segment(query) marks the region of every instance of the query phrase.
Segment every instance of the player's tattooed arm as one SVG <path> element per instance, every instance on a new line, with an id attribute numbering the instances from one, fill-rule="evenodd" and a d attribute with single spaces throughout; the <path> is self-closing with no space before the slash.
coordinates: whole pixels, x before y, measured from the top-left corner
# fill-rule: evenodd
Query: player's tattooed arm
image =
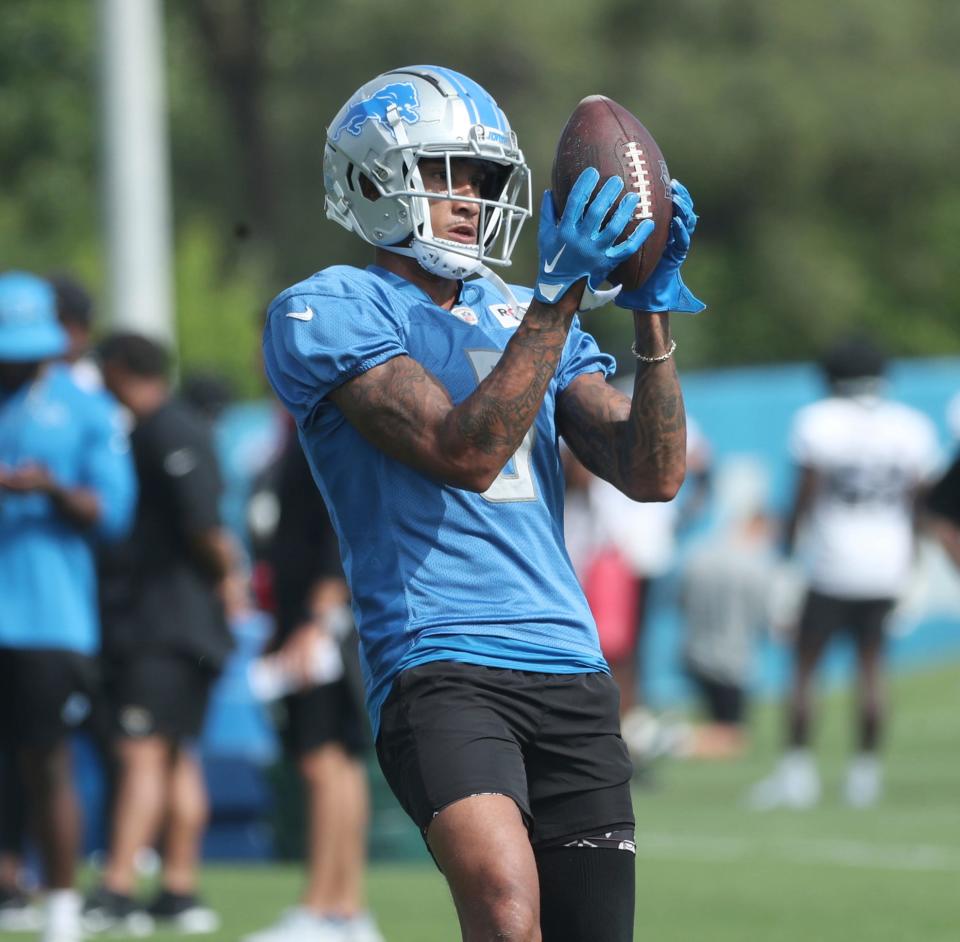
<path id="1" fill-rule="evenodd" d="M 570 292 L 571 298 L 554 305 L 532 304 L 497 364 L 470 396 L 455 406 L 443 384 L 418 362 L 403 355 L 392 359 L 348 381 L 330 395 L 333 402 L 366 438 L 387 454 L 451 485 L 481 492 L 487 489 L 519 446 L 534 421 L 557 367 L 580 293 Z"/>
<path id="2" fill-rule="evenodd" d="M 638 360 L 632 400 L 608 384 L 600 373 L 583 374 L 575 379 L 558 398 L 558 427 L 566 442 L 577 457 L 590 471 L 608 481 L 635 500 L 650 501 L 670 500 L 675 495 L 683 481 L 686 459 L 686 423 L 682 395 L 673 357 L 657 363 L 648 363 Z M 670 340 L 667 316 L 643 314 L 635 317 L 637 332 L 636 349 L 646 356 L 660 356 L 669 349 Z"/>

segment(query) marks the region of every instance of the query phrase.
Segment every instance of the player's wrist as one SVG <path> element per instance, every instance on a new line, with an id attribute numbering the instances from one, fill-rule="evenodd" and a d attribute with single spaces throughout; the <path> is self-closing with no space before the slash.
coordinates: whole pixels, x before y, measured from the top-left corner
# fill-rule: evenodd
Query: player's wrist
<path id="1" fill-rule="evenodd" d="M 672 338 L 668 313 L 656 313 L 634 312 L 635 338 L 630 351 L 639 363 L 656 364 L 670 359 L 676 349 L 676 342 Z"/>
<path id="2" fill-rule="evenodd" d="M 667 359 L 676 347 L 671 334 L 669 313 L 654 313 L 634 311 L 635 338 L 630 350 L 638 360 L 645 361 Z"/>
<path id="3" fill-rule="evenodd" d="M 584 289 L 585 279 L 581 283 L 572 285 L 570 289 L 554 302 L 548 302 L 541 300 L 535 296 L 532 300 L 524 316 L 523 323 L 535 328 L 560 326 L 561 325 L 569 326 L 578 310 Z"/>

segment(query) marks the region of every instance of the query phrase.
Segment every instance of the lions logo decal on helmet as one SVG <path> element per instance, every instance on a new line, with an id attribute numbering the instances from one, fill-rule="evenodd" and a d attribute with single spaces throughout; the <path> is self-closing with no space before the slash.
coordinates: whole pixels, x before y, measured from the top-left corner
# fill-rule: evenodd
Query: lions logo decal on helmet
<path id="1" fill-rule="evenodd" d="M 344 131 L 356 137 L 360 135 L 365 121 L 374 120 L 378 122 L 396 138 L 388 117 L 388 109 L 394 108 L 401 121 L 411 124 L 419 120 L 419 102 L 416 89 L 411 83 L 396 83 L 385 86 L 370 97 L 357 102 L 351 105 L 344 119 L 330 135 L 330 140 L 337 141 Z"/>

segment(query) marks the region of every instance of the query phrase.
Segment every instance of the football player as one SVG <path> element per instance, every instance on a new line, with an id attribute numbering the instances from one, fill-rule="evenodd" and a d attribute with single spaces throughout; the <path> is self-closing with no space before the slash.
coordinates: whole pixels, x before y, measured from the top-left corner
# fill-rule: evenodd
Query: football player
<path id="1" fill-rule="evenodd" d="M 538 236 L 539 266 L 533 290 L 505 284 L 490 266 L 506 265 L 530 206 L 530 174 L 513 129 L 491 96 L 472 80 L 447 68 L 415 65 L 385 73 L 360 88 L 335 116 L 327 132 L 324 168 L 327 215 L 374 247 L 372 266 L 331 266 L 282 292 L 269 306 L 264 342 L 266 375 L 291 414 L 336 528 L 361 639 L 368 702 L 381 768 L 400 803 L 417 824 L 452 891 L 464 938 L 623 940 L 632 938 L 635 851 L 629 758 L 618 728 L 618 694 L 598 645 L 596 629 L 563 545 L 560 435 L 585 465 L 636 500 L 669 501 L 682 483 L 685 463 L 685 418 L 667 312 L 702 309 L 679 278 L 696 218 L 687 191 L 677 186 L 671 239 L 657 270 L 639 290 L 615 300 L 635 312 L 637 377 L 632 400 L 605 382 L 615 364 L 581 328 L 576 314 L 617 294 L 601 286 L 610 270 L 637 251 L 653 225 L 645 222 L 622 238 L 638 199 L 612 177 L 595 193 L 600 173 L 589 167 L 577 181 L 559 218 L 550 192 L 542 200 Z"/>
<path id="2" fill-rule="evenodd" d="M 794 419 L 789 446 L 797 469 L 797 485 L 785 537 L 786 550 L 803 548 L 809 586 L 794 642 L 792 686 L 788 698 L 786 751 L 774 773 L 752 788 L 749 802 L 760 810 L 780 806 L 804 809 L 817 803 L 822 788 L 810 748 L 813 682 L 817 668 L 832 636 L 847 632 L 855 646 L 858 673 L 856 751 L 849 765 L 843 788 L 844 799 L 854 807 L 870 806 L 880 798 L 882 787 L 879 753 L 884 721 L 883 670 L 887 619 L 906 584 L 914 553 L 915 504 L 921 486 L 939 459 L 934 425 L 924 414 L 884 396 L 885 359 L 879 349 L 867 338 L 853 337 L 836 344 L 821 364 L 830 394 L 800 410 Z M 802 526 L 806 539 L 797 541 Z"/>

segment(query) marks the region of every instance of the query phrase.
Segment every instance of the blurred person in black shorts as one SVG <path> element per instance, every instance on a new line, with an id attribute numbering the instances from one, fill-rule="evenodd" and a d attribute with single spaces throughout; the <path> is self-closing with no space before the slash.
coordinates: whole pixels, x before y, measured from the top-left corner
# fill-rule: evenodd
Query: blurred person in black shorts
<path id="1" fill-rule="evenodd" d="M 794 495 L 784 534 L 784 548 L 804 561 L 807 590 L 793 642 L 793 670 L 786 706 L 785 750 L 773 772 L 751 788 L 747 801 L 758 810 L 784 807 L 803 810 L 819 802 L 822 784 L 812 746 L 816 672 L 832 639 L 845 635 L 854 648 L 856 663 L 855 751 L 848 764 L 842 788 L 844 802 L 857 809 L 873 805 L 882 797 L 881 747 L 886 726 L 886 639 L 888 618 L 907 584 L 914 562 L 918 500 L 940 455 L 936 430 L 927 416 L 887 395 L 885 354 L 867 337 L 852 336 L 833 345 L 820 364 L 828 395 L 800 409 L 791 424 L 790 447 L 796 474 Z"/>
<path id="2" fill-rule="evenodd" d="M 22 781 L 11 763 L 4 763 L 0 758 L 0 931 L 30 931 L 39 927 L 40 913 L 23 891 L 30 878 L 24 871 L 27 807 Z M 65 338 L 65 349 L 60 359 L 68 364 L 72 379 L 80 388 L 94 393 L 102 387 L 97 369 L 88 355 L 93 321 L 93 300 L 83 286 L 68 273 L 49 275 L 45 280 L 53 290 L 57 318 Z"/>
<path id="3" fill-rule="evenodd" d="M 256 553 L 267 565 L 277 626 L 268 656 L 298 690 L 283 698 L 276 715 L 286 754 L 296 765 L 304 786 L 307 816 L 306 881 L 298 905 L 284 912 L 274 924 L 246 938 L 245 942 L 326 942 L 333 939 L 355 942 L 383 942 L 373 918 L 364 908 L 363 887 L 369 807 L 369 792 L 364 757 L 373 745 L 364 706 L 357 638 L 348 607 L 349 597 L 340 562 L 337 539 L 292 425 L 288 421 L 283 451 L 254 488 L 253 506 L 271 501 L 275 509 L 265 527 L 250 514 Z M 314 650 L 332 634 L 339 646 L 344 672 L 334 681 L 316 684 L 312 666 Z"/>
<path id="4" fill-rule="evenodd" d="M 25 817 L 31 822 L 40 854 L 46 899 L 41 938 L 46 942 L 78 942 L 81 936 L 80 898 L 75 888 L 75 869 L 81 841 L 82 814 L 74 788 L 69 737 L 89 714 L 100 638 L 96 601 L 95 547 L 103 539 L 120 539 L 132 519 L 135 493 L 133 466 L 116 403 L 105 395 L 81 389 L 64 365 L 53 361 L 67 352 L 67 335 L 57 321 L 54 291 L 48 282 L 24 272 L 6 272 L 0 275 L 0 624 L 0 762 L 6 794 L 2 810 L 16 816 L 3 827 L 4 877 L 11 885 L 0 886 L 5 926 L 14 928 L 9 919 L 29 915 L 15 886 Z"/>
<path id="5" fill-rule="evenodd" d="M 134 529 L 128 541 L 102 560 L 101 601 L 103 611 L 105 694 L 113 722 L 118 768 L 110 845 L 101 885 L 89 896 L 84 910 L 87 931 L 118 929 L 141 935 L 152 929 L 154 919 L 167 921 L 188 932 L 215 931 L 219 919 L 196 896 L 197 864 L 208 813 L 206 790 L 201 768 L 190 746 L 201 730 L 211 688 L 232 645 L 220 591 L 233 563 L 233 547 L 221 524 L 218 506 L 222 488 L 209 425 L 171 393 L 168 352 L 149 338 L 123 332 L 106 337 L 98 350 L 105 383 L 132 415 L 135 423 L 131 439 L 141 489 Z M 137 854 L 157 840 L 163 830 L 163 868 L 160 894 L 146 910 L 134 897 Z"/>

